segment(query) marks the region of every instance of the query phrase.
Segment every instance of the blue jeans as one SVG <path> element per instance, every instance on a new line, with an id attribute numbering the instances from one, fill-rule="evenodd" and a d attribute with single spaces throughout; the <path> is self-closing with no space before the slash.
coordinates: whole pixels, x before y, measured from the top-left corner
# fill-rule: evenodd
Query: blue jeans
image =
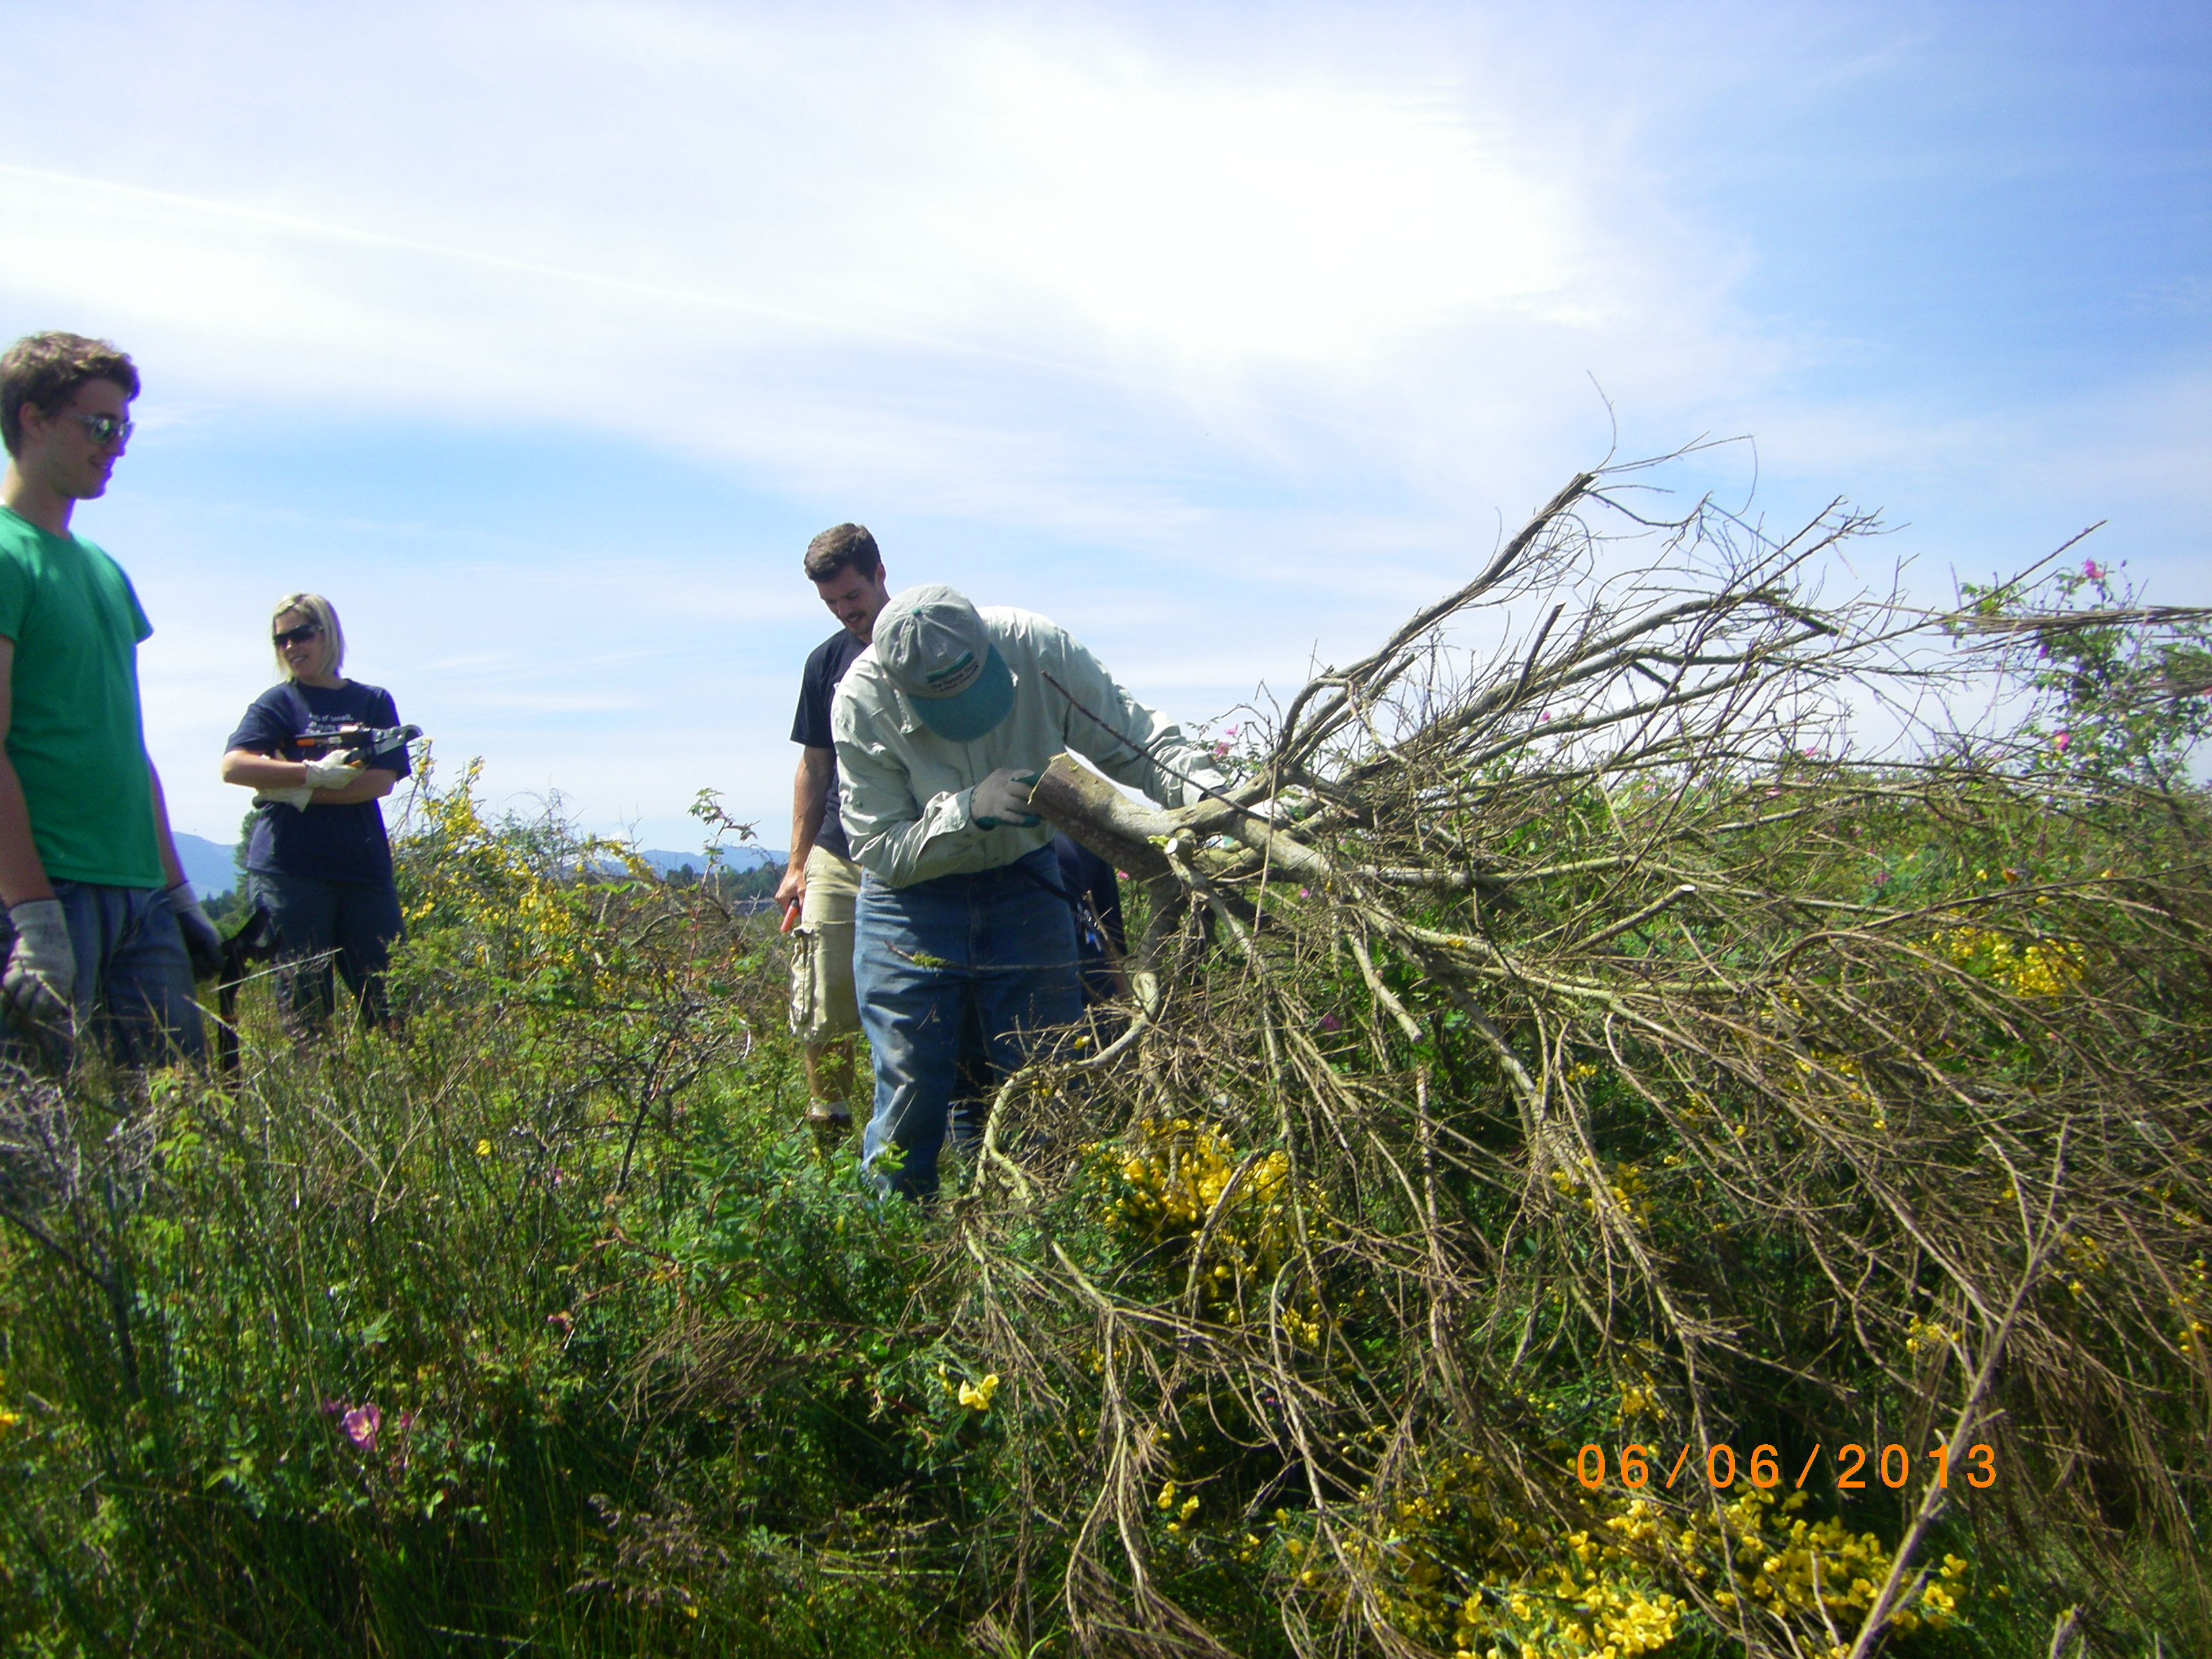
<path id="1" fill-rule="evenodd" d="M 864 1160 L 879 1191 L 925 1198 L 938 1189 L 939 1157 L 948 1132 L 963 1151 L 980 1145 L 992 1093 L 1054 1030 L 1079 1020 L 1083 1011 L 1072 911 L 1060 890 L 1055 857 L 1048 845 L 998 871 L 936 878 L 896 890 L 866 876 L 857 903 L 854 973 L 862 1025 L 871 1044 L 876 1079 L 872 1115 L 864 1135 Z M 967 1050 L 987 1058 L 987 1076 L 963 1085 L 963 1036 L 973 1031 Z M 894 1146 L 902 1156 L 896 1171 L 875 1167 Z"/>
<path id="2" fill-rule="evenodd" d="M 334 967 L 355 998 L 363 1019 L 381 1024 L 389 1018 L 384 987 L 392 945 L 403 935 L 402 914 L 393 882 L 336 882 L 300 876 L 254 872 L 252 877 L 252 896 L 270 915 L 276 943 L 278 999 L 288 1024 L 296 1029 L 327 1022 L 335 1010 Z"/>
<path id="3" fill-rule="evenodd" d="M 77 971 L 70 998 L 81 1027 L 128 1065 L 141 1066 L 199 1057 L 205 1043 L 190 958 L 165 890 L 58 880 L 52 884 L 66 920 Z M 13 946 L 14 930 L 0 909 L 0 957 Z M 20 1053 L 24 1039 L 11 1039 Z"/>

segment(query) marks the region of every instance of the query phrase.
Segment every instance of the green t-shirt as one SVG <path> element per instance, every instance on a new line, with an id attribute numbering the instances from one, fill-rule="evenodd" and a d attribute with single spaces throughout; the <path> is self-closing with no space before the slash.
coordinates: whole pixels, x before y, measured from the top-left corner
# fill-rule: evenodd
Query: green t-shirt
<path id="1" fill-rule="evenodd" d="M 164 885 L 141 718 L 135 648 L 152 630 L 125 574 L 103 550 L 82 538 L 54 536 L 0 507 L 0 636 L 14 641 L 10 724 L 4 746 L 27 799 L 34 842 L 48 878 L 142 888 Z"/>

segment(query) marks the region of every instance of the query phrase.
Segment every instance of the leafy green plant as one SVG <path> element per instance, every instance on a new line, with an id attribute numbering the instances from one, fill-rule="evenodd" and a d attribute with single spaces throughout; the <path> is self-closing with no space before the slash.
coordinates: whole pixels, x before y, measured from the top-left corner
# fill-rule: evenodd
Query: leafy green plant
<path id="1" fill-rule="evenodd" d="M 2212 730 L 2212 614 L 2201 610 L 2148 605 L 2114 565 L 2089 557 L 2039 579 L 1961 584 L 1960 612 L 1947 623 L 1951 633 L 1990 652 L 2030 687 L 2035 705 L 2019 732 L 2027 744 L 2025 763 L 2033 771 L 2103 783 L 2169 787 L 2185 779 L 2191 750 Z"/>

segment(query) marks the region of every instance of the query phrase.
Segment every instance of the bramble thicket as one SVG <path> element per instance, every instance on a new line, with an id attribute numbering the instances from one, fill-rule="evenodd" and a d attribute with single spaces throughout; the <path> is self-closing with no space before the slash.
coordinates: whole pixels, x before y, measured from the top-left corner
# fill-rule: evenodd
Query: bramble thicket
<path id="1" fill-rule="evenodd" d="M 2209 813 L 2187 763 L 2212 708 L 2204 615 L 2148 606 L 2081 550 L 1930 616 L 1893 594 L 1827 599 L 1814 577 L 1869 523 L 1838 508 L 1779 542 L 1706 504 L 1660 523 L 1621 467 L 1576 478 L 1474 576 L 1361 661 L 1229 717 L 1217 735 L 1232 799 L 1157 812 L 1057 763 L 1039 803 L 1129 875 L 1132 1005 L 1004 1086 L 986 1146 L 933 1207 L 874 1200 L 847 1145 L 807 1133 L 776 929 L 562 823 L 488 814 L 471 772 L 424 771 L 395 841 L 410 933 L 392 988 L 404 1027 L 295 1046 L 249 987 L 241 1073 L 12 1074 L 0 1119 L 0 1654 L 1433 1654 L 1488 1659 L 2212 1652 L 2212 1283 Z"/>

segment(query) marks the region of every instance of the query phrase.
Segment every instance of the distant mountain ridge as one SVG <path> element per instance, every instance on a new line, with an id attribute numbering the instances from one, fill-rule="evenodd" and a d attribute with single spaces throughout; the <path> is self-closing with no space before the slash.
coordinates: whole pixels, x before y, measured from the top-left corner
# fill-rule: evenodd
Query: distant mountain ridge
<path id="1" fill-rule="evenodd" d="M 183 871 L 202 899 L 210 899 L 235 887 L 240 873 L 233 848 L 190 833 L 179 831 L 173 837 Z"/>
<path id="2" fill-rule="evenodd" d="M 722 848 L 722 867 L 737 873 L 769 866 L 781 866 L 787 860 L 787 853 L 749 846 Z M 704 850 L 685 853 L 641 848 L 640 856 L 659 872 L 665 875 L 688 864 L 696 872 L 704 872 L 708 860 Z"/>
<path id="3" fill-rule="evenodd" d="M 174 838 L 184 872 L 203 900 L 231 891 L 239 880 L 239 860 L 234 848 L 187 832 L 176 832 Z M 723 867 L 736 873 L 785 863 L 787 853 L 750 846 L 723 849 Z M 659 849 L 641 849 L 640 857 L 658 872 L 665 876 L 689 865 L 695 872 L 704 872 L 708 860 L 705 851 L 679 852 Z"/>

